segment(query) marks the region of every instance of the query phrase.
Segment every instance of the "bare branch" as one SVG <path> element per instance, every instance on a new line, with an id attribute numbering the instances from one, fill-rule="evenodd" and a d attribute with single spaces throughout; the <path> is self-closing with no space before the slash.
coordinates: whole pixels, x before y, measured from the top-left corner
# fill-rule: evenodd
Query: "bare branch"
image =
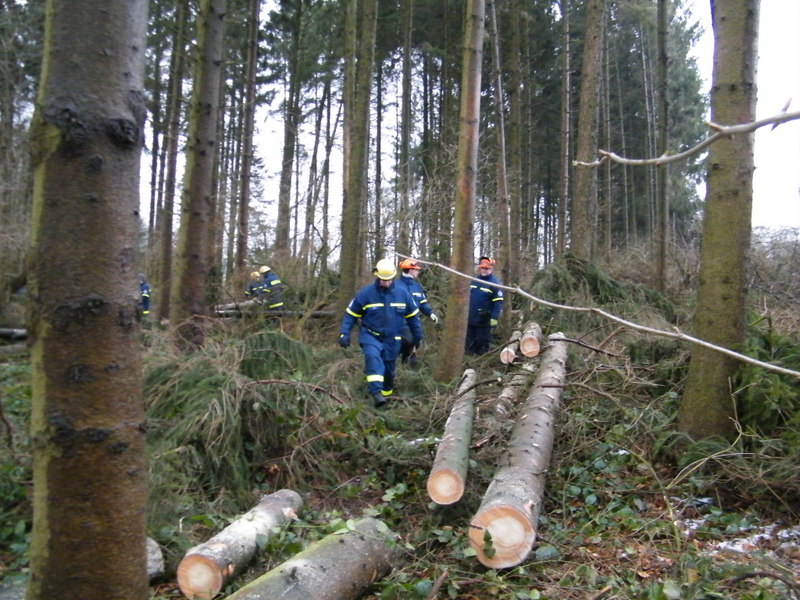
<path id="1" fill-rule="evenodd" d="M 592 162 L 573 161 L 574 166 L 589 167 L 598 167 L 608 160 L 621 164 L 638 166 L 655 165 L 655 166 L 678 162 L 698 153 L 722 138 L 738 134 L 749 133 L 767 125 L 772 125 L 773 130 L 778 125 L 790 121 L 800 119 L 800 111 L 788 112 L 784 111 L 776 115 L 748 123 L 729 126 L 720 125 L 712 122 L 707 122 L 708 127 L 716 132 L 696 145 L 682 152 L 672 155 L 665 154 L 659 157 L 646 159 L 633 159 L 622 157 L 613 152 L 605 150 L 597 150 L 601 158 Z"/>
<path id="2" fill-rule="evenodd" d="M 758 366 L 768 370 L 800 379 L 800 372 L 755 359 L 734 351 L 684 333 L 676 328 L 672 331 L 667 331 L 641 325 L 629 321 L 598 308 L 578 307 L 550 302 L 532 295 L 517 287 L 513 287 L 482 280 L 482 284 L 499 288 L 509 292 L 518 294 L 540 305 L 562 310 L 576 312 L 593 313 L 636 331 L 688 342 L 724 354 L 742 362 Z M 428 265 L 435 266 L 458 276 L 474 280 L 474 275 L 464 274 L 442 264 L 415 258 L 417 262 Z M 563 340 L 570 341 L 562 335 L 549 336 L 551 341 Z M 399 253 L 397 254 L 404 258 L 411 258 Z"/>

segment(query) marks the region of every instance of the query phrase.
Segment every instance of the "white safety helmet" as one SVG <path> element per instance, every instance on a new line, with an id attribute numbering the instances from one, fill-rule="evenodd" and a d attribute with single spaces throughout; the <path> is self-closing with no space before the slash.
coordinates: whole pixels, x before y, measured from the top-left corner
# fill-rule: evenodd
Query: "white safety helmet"
<path id="1" fill-rule="evenodd" d="M 385 257 L 377 262 L 374 272 L 379 279 L 386 280 L 391 280 L 396 276 L 397 270 L 393 261 Z"/>
<path id="2" fill-rule="evenodd" d="M 264 265 L 259 268 L 259 273 L 263 274 L 271 270 L 269 266 Z"/>

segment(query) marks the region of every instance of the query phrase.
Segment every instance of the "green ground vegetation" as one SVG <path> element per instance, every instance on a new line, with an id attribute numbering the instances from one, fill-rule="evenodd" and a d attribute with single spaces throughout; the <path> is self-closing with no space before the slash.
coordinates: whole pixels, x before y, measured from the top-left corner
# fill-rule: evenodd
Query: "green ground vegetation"
<path id="1" fill-rule="evenodd" d="M 148 533 L 164 549 L 167 573 L 152 589 L 153 599 L 180 598 L 173 572 L 187 548 L 206 540 L 269 493 L 287 487 L 302 494 L 306 503 L 297 520 L 263 542 L 258 558 L 226 589 L 231 592 L 354 518 L 374 515 L 396 532 L 401 559 L 390 576 L 372 586 L 364 599 L 560 599 L 613 598 L 658 600 L 726 598 L 766 600 L 797 597 L 800 533 L 783 546 L 775 534 L 739 553 L 719 544 L 751 535 L 763 527 L 796 528 L 800 520 L 800 381 L 746 365 L 733 385 L 742 427 L 736 441 L 689 444 L 674 428 L 689 349 L 677 341 L 629 332 L 592 314 L 570 314 L 514 301 L 512 306 L 524 320 L 537 320 L 547 332 L 560 331 L 584 344 L 572 344 L 537 541 L 530 556 L 517 567 L 498 571 L 481 567 L 467 541 L 467 526 L 501 457 L 513 420 L 475 423 L 467 489 L 461 502 L 445 508 L 432 504 L 426 493 L 427 474 L 453 398 L 453 387 L 434 383 L 431 374 L 438 332 L 427 322 L 428 340 L 417 368 L 399 367 L 399 398 L 379 412 L 367 402 L 358 347 L 342 350 L 335 343 L 338 322 L 324 319 L 281 323 L 259 318 L 220 321 L 210 326 L 205 348 L 186 357 L 171 350 L 167 328 L 150 323 L 143 330 L 151 492 Z M 30 450 L 25 428 L 30 405 L 27 356 L 0 357 L 0 447 L 0 577 L 24 578 L 30 522 Z M 533 295 L 566 304 L 596 306 L 647 326 L 687 328 L 691 306 L 657 294 L 636 279 L 570 259 L 538 273 L 527 285 Z M 775 303 L 755 285 L 748 354 L 800 370 L 800 332 L 785 310 L 798 312 L 799 290 L 790 284 Z M 519 366 L 505 366 L 492 354 L 471 361 L 481 381 L 510 379 Z M 498 394 L 503 384 L 485 383 L 478 388 L 478 407 Z"/>

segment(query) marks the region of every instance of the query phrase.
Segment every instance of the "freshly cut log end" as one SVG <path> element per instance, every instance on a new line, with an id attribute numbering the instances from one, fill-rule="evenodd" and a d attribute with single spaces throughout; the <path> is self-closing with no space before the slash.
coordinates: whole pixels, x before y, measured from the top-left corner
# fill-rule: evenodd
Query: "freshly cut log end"
<path id="1" fill-rule="evenodd" d="M 532 548 L 537 533 L 531 522 L 531 515 L 509 505 L 498 505 L 478 512 L 471 521 L 469 531 L 470 546 L 476 550 L 479 561 L 486 566 L 492 568 L 506 568 L 518 565 L 526 558 Z"/>
<path id="2" fill-rule="evenodd" d="M 191 600 L 210 600 L 218 594 L 223 585 L 223 573 L 216 561 L 206 556 L 198 554 L 189 554 L 182 560 L 177 569 L 177 580 L 182 593 Z"/>
<path id="3" fill-rule="evenodd" d="M 427 490 L 430 498 L 439 505 L 447 505 L 452 504 L 460 500 L 464 492 L 465 486 L 464 480 L 455 470 L 448 468 L 443 468 L 439 470 L 431 473 L 427 482 Z"/>

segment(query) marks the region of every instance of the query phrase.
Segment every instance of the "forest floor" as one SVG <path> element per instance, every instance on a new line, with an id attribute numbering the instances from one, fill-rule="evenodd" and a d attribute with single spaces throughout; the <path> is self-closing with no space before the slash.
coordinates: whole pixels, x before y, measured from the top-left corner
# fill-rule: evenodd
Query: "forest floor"
<path id="1" fill-rule="evenodd" d="M 219 322 L 209 329 L 206 348 L 190 357 L 176 355 L 169 345 L 169 329 L 150 323 L 144 327 L 145 385 L 152 495 L 148 533 L 163 549 L 166 571 L 151 587 L 151 599 L 181 598 L 174 571 L 187 549 L 209 538 L 255 504 L 261 496 L 286 487 L 301 493 L 305 503 L 296 520 L 265 541 L 253 562 L 224 588 L 227 595 L 352 519 L 369 516 L 382 520 L 395 533 L 399 558 L 391 573 L 364 592 L 361 599 L 552 600 L 648 599 L 800 599 L 800 466 L 796 463 L 800 436 L 796 412 L 775 425 L 774 414 L 745 416 L 751 423 L 734 442 L 688 445 L 674 426 L 689 350 L 678 342 L 624 331 L 593 316 L 569 317 L 551 311 L 520 309 L 518 316 L 541 323 L 546 334 L 559 330 L 582 343 L 572 344 L 533 552 L 513 568 L 494 570 L 480 565 L 468 540 L 468 526 L 503 455 L 516 415 L 494 420 L 482 411 L 521 367 L 499 363 L 497 350 L 464 363 L 478 372 L 478 412 L 473 430 L 468 481 L 463 498 L 453 506 L 436 506 L 427 495 L 426 480 L 453 398 L 453 387 L 436 383 L 431 374 L 436 352 L 444 342 L 431 324 L 418 368 L 399 365 L 398 396 L 383 410 L 374 410 L 366 400 L 360 351 L 335 346 L 337 323 L 304 324 L 285 319 L 280 326 L 261 320 Z M 0 396 L 2 400 L 0 499 L 0 591 L 25 578 L 30 527 L 30 459 L 25 430 L 30 401 L 28 356 L 0 356 Z M 686 326 L 678 309 L 642 288 L 575 273 L 539 278 L 537 295 L 559 302 L 591 302 L 648 326 Z M 798 382 L 757 372 L 736 387 L 752 395 L 766 385 L 774 402 L 797 410 Z M 777 332 L 764 323 L 755 337 L 774 356 L 789 356 L 784 366 L 798 369 L 798 331 Z M 764 430 L 755 433 L 759 417 Z"/>

